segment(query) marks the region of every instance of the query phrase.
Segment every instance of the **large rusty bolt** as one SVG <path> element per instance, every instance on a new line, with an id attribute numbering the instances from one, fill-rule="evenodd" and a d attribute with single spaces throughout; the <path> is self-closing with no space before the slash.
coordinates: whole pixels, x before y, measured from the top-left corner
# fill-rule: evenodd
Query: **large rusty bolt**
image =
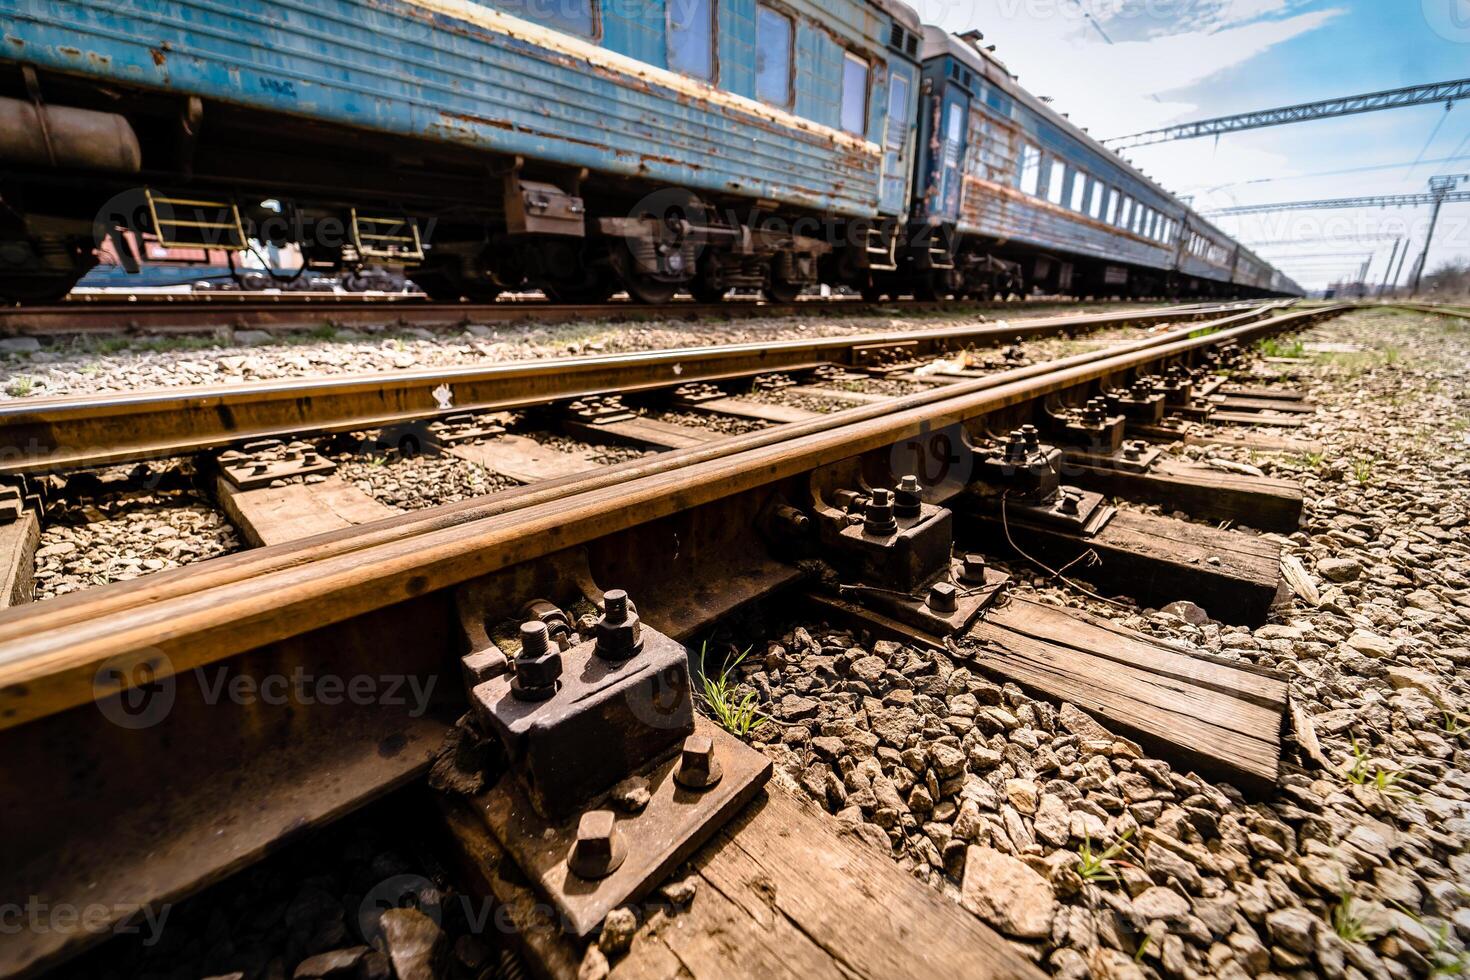
<path id="1" fill-rule="evenodd" d="M 1144 450 L 1144 444 L 1136 440 L 1130 440 L 1123 443 L 1122 449 L 1122 453 L 1125 459 L 1136 461 L 1142 457 Z"/>
<path id="2" fill-rule="evenodd" d="M 681 786 L 694 790 L 705 790 L 717 784 L 723 776 L 722 767 L 715 753 L 712 740 L 709 736 L 695 734 L 687 737 L 683 745 L 680 760 L 674 772 L 675 781 Z"/>
<path id="3" fill-rule="evenodd" d="M 986 575 L 986 562 L 984 556 L 976 553 L 966 553 L 962 558 L 961 580 L 970 583 L 984 583 Z"/>
<path id="4" fill-rule="evenodd" d="M 1089 398 L 1083 411 L 1083 419 L 1088 424 L 1097 425 L 1102 423 L 1105 419 L 1105 406 L 1102 398 Z"/>
<path id="5" fill-rule="evenodd" d="M 1027 448 L 1024 434 L 1019 428 L 1009 434 L 1005 447 L 1005 458 L 1006 462 L 1019 463 L 1024 462 L 1027 457 Z"/>
<path id="6" fill-rule="evenodd" d="M 595 626 L 597 655 L 606 660 L 621 661 L 630 659 L 642 650 L 641 622 L 634 604 L 630 601 L 626 592 L 620 589 L 612 589 L 604 593 L 604 614 L 597 621 Z"/>
<path id="7" fill-rule="evenodd" d="M 894 512 L 896 517 L 906 519 L 918 518 L 921 514 L 922 496 L 922 488 L 917 477 L 913 475 L 905 475 L 900 480 L 894 492 Z"/>
<path id="8" fill-rule="evenodd" d="M 585 880 L 595 880 L 609 875 L 620 867 L 627 855 L 626 841 L 616 827 L 616 818 L 612 810 L 600 809 L 585 812 L 580 819 L 576 838 L 567 857 L 567 865 L 572 874 Z"/>
<path id="9" fill-rule="evenodd" d="M 864 532 L 876 535 L 888 535 L 897 532 L 893 495 L 890 490 L 883 488 L 876 488 L 871 491 L 870 496 L 864 508 Z"/>
<path id="10" fill-rule="evenodd" d="M 947 615 L 953 613 L 957 610 L 957 589 L 953 583 L 946 581 L 940 581 L 931 586 L 925 601 L 926 605 L 933 611 L 942 615 Z"/>
<path id="11" fill-rule="evenodd" d="M 1018 431 L 1021 433 L 1027 452 L 1032 453 L 1039 451 L 1040 447 L 1039 433 L 1037 427 L 1031 424 L 1024 424 Z"/>
<path id="12" fill-rule="evenodd" d="M 1079 507 L 1082 497 L 1081 491 L 1068 487 L 1063 487 L 1060 491 L 1056 509 L 1061 513 L 1069 515 L 1075 515 L 1079 513 Z"/>
<path id="13" fill-rule="evenodd" d="M 796 537 L 805 537 L 811 530 L 811 521 L 805 513 L 789 505 L 783 504 L 776 507 L 774 514 L 777 525 L 780 529 Z"/>
<path id="14" fill-rule="evenodd" d="M 512 694 L 520 700 L 539 701 L 548 699 L 556 692 L 562 670 L 561 650 L 551 647 L 549 632 L 546 624 L 538 620 L 524 623 L 520 629 L 522 648 L 514 663 L 514 677 L 511 684 Z"/>

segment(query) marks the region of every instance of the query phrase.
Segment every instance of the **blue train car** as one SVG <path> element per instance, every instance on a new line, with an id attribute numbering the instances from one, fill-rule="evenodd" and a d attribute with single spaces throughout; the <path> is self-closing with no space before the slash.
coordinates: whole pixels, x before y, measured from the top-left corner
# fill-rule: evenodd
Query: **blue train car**
<path id="1" fill-rule="evenodd" d="M 734 286 L 757 286 L 783 297 L 816 280 L 820 266 L 852 271 L 893 258 L 881 231 L 907 219 L 917 88 L 918 18 L 898 0 L 323 0 L 238 0 L 228 5 L 182 0 L 120 5 L 89 0 L 0 0 L 0 192 L 17 206 L 0 221 L 0 296 L 45 299 L 84 273 L 95 239 L 118 225 L 172 242 L 244 249 L 254 240 L 297 245 L 322 268 L 398 260 L 432 293 L 481 298 L 528 283 L 567 299 L 595 299 L 623 286 L 643 300 L 662 300 L 681 287 L 709 297 Z"/>
<path id="2" fill-rule="evenodd" d="M 1235 243 L 1200 219 L 1165 190 L 1022 87 L 998 60 L 978 45 L 980 35 L 957 36 L 926 26 L 921 59 L 927 102 L 921 109 L 911 251 L 906 255 L 905 276 L 924 295 L 970 294 L 1037 290 L 1088 295 L 1153 295 L 1269 291 L 1258 270 L 1247 279 L 1234 279 Z"/>

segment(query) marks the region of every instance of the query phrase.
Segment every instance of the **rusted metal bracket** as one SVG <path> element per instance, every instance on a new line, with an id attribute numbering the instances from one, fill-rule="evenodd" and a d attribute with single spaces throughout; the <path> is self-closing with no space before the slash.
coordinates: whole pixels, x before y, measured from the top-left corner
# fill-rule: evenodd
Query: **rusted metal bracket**
<path id="1" fill-rule="evenodd" d="M 455 599 L 469 651 L 462 660 L 473 713 L 480 727 L 497 741 L 508 769 L 484 799 L 486 823 L 536 887 L 559 909 L 566 929 L 579 937 L 593 932 L 610 910 L 649 891 L 759 790 L 772 772 L 769 760 L 694 714 L 690 661 L 683 645 L 645 624 L 635 604 L 623 590 L 599 591 L 590 579 L 585 551 L 562 552 L 535 571 L 497 576 L 461 587 Z M 525 588 L 537 588 L 556 599 L 537 599 L 518 607 L 519 624 L 514 640 L 506 635 L 506 617 L 494 615 L 496 604 Z M 615 786 L 632 784 L 645 793 L 615 793 Z"/>
<path id="2" fill-rule="evenodd" d="M 759 391 L 774 391 L 796 386 L 797 381 L 788 375 L 779 373 L 756 375 L 752 380 L 752 389 Z"/>
<path id="3" fill-rule="evenodd" d="M 991 508 L 1000 512 L 1006 523 L 1017 520 L 1067 528 L 1085 536 L 1097 533 L 1117 511 L 1102 495 L 1061 484 L 1063 453 L 1059 448 L 1041 442 L 1035 426 L 1025 425 L 1011 432 L 1004 441 L 993 441 L 989 446 L 977 447 L 979 455 L 976 472 L 979 481 L 971 486 L 970 493 Z"/>
<path id="4" fill-rule="evenodd" d="M 695 405 L 705 402 L 727 397 L 726 393 L 715 385 L 702 382 L 695 382 L 682 385 L 676 388 L 673 394 L 673 402 L 677 405 Z"/>
<path id="5" fill-rule="evenodd" d="M 570 402 L 563 406 L 563 410 L 569 417 L 585 424 L 598 425 L 632 420 L 637 417 L 626 405 L 618 394 L 604 396 L 590 396 Z"/>
<path id="6" fill-rule="evenodd" d="M 440 447 L 445 447 L 467 442 L 472 442 L 504 434 L 507 430 L 493 416 L 465 413 L 453 415 L 428 423 L 427 430 L 431 443 Z"/>
<path id="7" fill-rule="evenodd" d="M 1066 408 L 1046 413 L 1049 427 L 1061 445 L 1069 451 L 1076 449 L 1103 455 L 1111 454 L 1120 450 L 1123 444 L 1126 419 L 1122 414 L 1111 415 L 1107 412 L 1105 399 L 1095 397 L 1089 399 L 1082 408 Z"/>
<path id="8" fill-rule="evenodd" d="M 839 490 L 832 495 L 831 505 L 818 505 L 818 535 L 824 561 L 838 572 L 842 580 L 835 590 L 839 598 L 857 603 L 937 638 L 963 632 L 997 595 L 1009 576 L 988 567 L 978 554 L 953 559 L 953 516 L 948 509 L 923 502 L 920 481 L 910 474 L 899 479 L 896 489 Z"/>
<path id="9" fill-rule="evenodd" d="M 313 475 L 326 475 L 336 471 L 336 463 L 320 455 L 316 448 L 309 443 L 301 442 L 284 443 L 280 440 L 268 439 L 247 443 L 239 449 L 231 449 L 219 454 L 217 459 L 222 475 L 238 489 L 247 490 L 269 486 L 277 481 Z"/>
<path id="10" fill-rule="evenodd" d="M 1165 407 L 1165 394 L 1156 389 L 1154 376 L 1144 375 L 1136 379 L 1131 387 L 1126 389 L 1116 388 L 1108 391 L 1105 395 L 1109 411 L 1125 416 L 1131 423 L 1156 424 L 1162 420 Z"/>
<path id="11" fill-rule="evenodd" d="M 851 371 L 844 367 L 837 365 L 822 365 L 812 371 L 813 380 L 828 384 L 835 383 L 866 381 L 870 379 L 868 374 Z"/>

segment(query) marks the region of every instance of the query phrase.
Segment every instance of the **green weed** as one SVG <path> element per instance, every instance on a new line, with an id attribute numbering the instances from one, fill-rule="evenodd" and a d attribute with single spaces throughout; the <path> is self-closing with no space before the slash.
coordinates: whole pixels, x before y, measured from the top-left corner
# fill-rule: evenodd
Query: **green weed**
<path id="1" fill-rule="evenodd" d="M 737 685 L 732 679 L 732 674 L 750 652 L 748 648 L 726 664 L 716 677 L 705 670 L 705 657 L 706 649 L 703 645 L 700 652 L 699 675 L 699 698 L 713 719 L 725 729 L 738 737 L 745 738 L 758 731 L 771 719 L 758 709 L 755 691 L 746 690 L 743 695 L 738 692 Z"/>
<path id="2" fill-rule="evenodd" d="M 1366 487 L 1372 482 L 1374 461 L 1371 457 L 1356 457 L 1352 464 L 1354 478 L 1359 485 Z"/>
<path id="3" fill-rule="evenodd" d="M 35 388 L 35 382 L 33 378 L 26 376 L 18 376 L 11 381 L 7 386 L 5 390 L 8 395 L 19 398 L 29 396 Z"/>
<path id="4" fill-rule="evenodd" d="M 1331 921 L 1332 927 L 1339 937 L 1348 942 L 1364 942 L 1367 937 L 1366 918 L 1355 911 L 1353 905 L 1354 897 L 1350 891 L 1345 890 L 1341 893 L 1339 902 L 1332 912 Z"/>
<path id="5" fill-rule="evenodd" d="M 1119 855 L 1125 852 L 1130 847 L 1129 840 L 1133 832 L 1130 828 L 1116 842 L 1100 852 L 1094 851 L 1089 837 L 1085 837 L 1084 842 L 1078 850 L 1079 861 L 1076 867 L 1077 874 L 1087 882 L 1108 881 L 1115 882 L 1119 880 L 1113 869 Z"/>
<path id="6" fill-rule="evenodd" d="M 1262 356 L 1269 357 L 1299 358 L 1303 356 L 1305 349 L 1303 342 L 1297 338 L 1284 339 L 1276 338 L 1266 338 L 1257 342 L 1257 349 Z"/>

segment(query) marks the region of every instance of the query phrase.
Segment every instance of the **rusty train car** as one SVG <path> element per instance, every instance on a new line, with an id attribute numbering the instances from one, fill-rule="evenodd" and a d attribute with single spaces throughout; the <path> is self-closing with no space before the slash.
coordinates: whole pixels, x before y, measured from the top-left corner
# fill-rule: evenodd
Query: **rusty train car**
<path id="1" fill-rule="evenodd" d="M 1219 230 L 1030 92 L 981 43 L 979 32 L 957 37 L 933 26 L 925 27 L 922 51 L 923 87 L 929 100 L 920 117 L 911 260 L 902 280 L 878 283 L 882 290 L 916 289 L 927 295 L 962 293 L 986 295 L 1008 289 L 1082 295 L 1301 295 L 1299 286 Z"/>
<path id="2" fill-rule="evenodd" d="M 708 301 L 740 287 L 785 300 L 817 282 L 847 285 L 866 294 L 976 295 L 1036 288 L 1098 294 L 1292 292 L 1294 286 L 1119 161 L 1089 166 L 1135 203 L 1117 220 L 1096 216 L 1087 183 L 1056 169 L 1110 156 L 1024 92 L 975 46 L 922 25 L 902 0 L 236 0 L 227 6 L 204 0 L 0 0 L 0 299 L 40 303 L 63 297 L 109 241 L 125 268 L 138 235 L 167 248 L 256 249 L 296 245 L 312 268 L 331 272 L 371 265 L 403 268 L 433 297 L 487 300 L 506 290 L 536 288 L 561 301 L 600 301 L 618 290 L 655 304 L 683 291 Z M 1045 195 L 1027 191 L 1036 168 L 1045 173 Z"/>

